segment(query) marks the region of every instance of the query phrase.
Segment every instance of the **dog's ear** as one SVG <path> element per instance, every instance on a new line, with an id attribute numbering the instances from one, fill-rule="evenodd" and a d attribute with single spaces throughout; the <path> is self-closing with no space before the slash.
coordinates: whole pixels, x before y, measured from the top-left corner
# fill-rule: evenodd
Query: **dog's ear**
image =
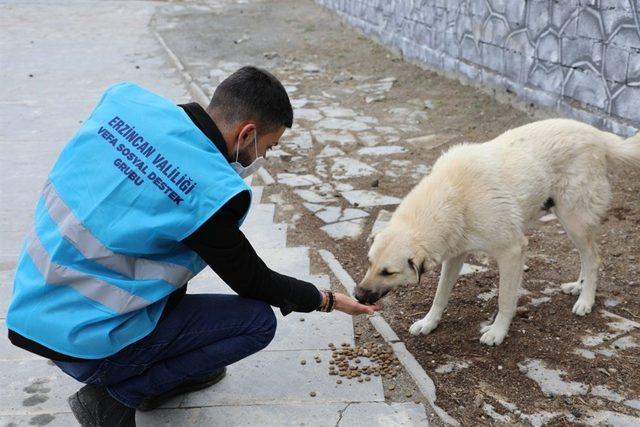
<path id="1" fill-rule="evenodd" d="M 416 282 L 419 283 L 420 281 L 421 275 L 425 272 L 424 267 L 422 262 L 418 263 L 412 259 L 410 258 L 409 257 L 408 262 L 409 266 L 413 269 L 416 274 Z"/>

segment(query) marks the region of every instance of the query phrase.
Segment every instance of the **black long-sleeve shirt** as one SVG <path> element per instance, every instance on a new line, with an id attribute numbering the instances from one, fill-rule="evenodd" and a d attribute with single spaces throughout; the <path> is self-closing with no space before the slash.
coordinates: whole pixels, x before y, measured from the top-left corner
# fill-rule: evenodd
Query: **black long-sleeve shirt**
<path id="1" fill-rule="evenodd" d="M 244 192 L 232 198 L 191 235 L 182 242 L 194 251 L 239 295 L 243 297 L 258 299 L 280 308 L 285 315 L 293 311 L 311 312 L 322 304 L 322 295 L 313 284 L 274 272 L 262 261 L 238 226 L 238 221 L 245 213 L 250 202 L 248 193 Z M 218 148 L 229 161 L 224 140 L 221 133 L 211 118 L 201 106 L 195 103 L 180 105 L 195 124 Z M 50 359 L 63 361 L 82 360 L 77 358 L 59 353 L 9 330 L 9 338 L 13 344 L 22 348 Z M 162 315 L 164 317 L 177 305 L 186 292 L 187 284 L 170 295 Z"/>

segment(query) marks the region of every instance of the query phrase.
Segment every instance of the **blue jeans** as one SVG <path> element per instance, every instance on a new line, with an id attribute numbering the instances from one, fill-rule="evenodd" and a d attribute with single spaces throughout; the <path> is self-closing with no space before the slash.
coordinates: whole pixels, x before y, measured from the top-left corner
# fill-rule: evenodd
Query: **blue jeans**
<path id="1" fill-rule="evenodd" d="M 115 354 L 103 359 L 74 362 L 54 362 L 63 371 L 82 383 L 105 386 L 112 397 L 127 406 L 136 408 L 142 399 L 154 396 L 169 390 L 187 380 L 201 378 L 220 368 L 238 361 L 266 347 L 274 337 L 276 326 L 276 318 L 270 306 L 263 302 L 232 295 L 202 294 L 187 294 L 158 324 L 152 333 Z"/>

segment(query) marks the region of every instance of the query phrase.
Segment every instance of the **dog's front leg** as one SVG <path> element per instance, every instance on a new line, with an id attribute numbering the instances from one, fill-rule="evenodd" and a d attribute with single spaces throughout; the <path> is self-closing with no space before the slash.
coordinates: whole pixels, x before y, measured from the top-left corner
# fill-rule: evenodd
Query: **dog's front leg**
<path id="1" fill-rule="evenodd" d="M 449 299 L 453 287 L 458 277 L 467 254 L 463 254 L 443 262 L 441 274 L 433 303 L 430 310 L 424 318 L 416 322 L 410 327 L 409 332 L 413 335 L 427 334 L 437 327 Z"/>
<path id="2" fill-rule="evenodd" d="M 480 339 L 481 343 L 488 345 L 497 345 L 501 344 L 507 334 L 512 319 L 516 311 L 518 295 L 518 290 L 521 284 L 524 261 L 523 248 L 518 245 L 498 254 L 497 258 L 500 276 L 499 281 L 498 313 L 493 323 L 481 329 L 482 335 Z"/>

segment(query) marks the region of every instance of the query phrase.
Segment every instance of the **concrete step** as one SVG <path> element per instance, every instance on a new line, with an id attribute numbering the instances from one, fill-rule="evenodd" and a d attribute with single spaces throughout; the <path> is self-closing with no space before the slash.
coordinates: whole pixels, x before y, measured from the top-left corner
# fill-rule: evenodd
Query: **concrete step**
<path id="1" fill-rule="evenodd" d="M 252 186 L 252 206 L 256 205 L 261 203 L 264 186 Z"/>
<path id="2" fill-rule="evenodd" d="M 380 377 L 371 376 L 371 381 L 358 382 L 354 379 L 348 380 L 342 378 L 343 384 L 336 384 L 337 376 L 328 375 L 329 361 L 331 357 L 331 350 L 309 351 L 267 351 L 259 352 L 228 367 L 227 377 L 219 383 L 205 390 L 176 398 L 166 404 L 165 408 L 183 408 L 209 406 L 223 406 L 296 403 L 365 402 L 377 402 L 384 401 L 382 383 Z M 313 360 L 316 355 L 320 357 L 322 363 L 317 363 Z M 312 397 L 310 392 L 315 392 L 316 396 Z M 306 364 L 302 365 L 301 360 L 306 360 Z"/>
<path id="3" fill-rule="evenodd" d="M 354 342 L 353 324 L 351 316 L 339 312 L 325 313 L 318 312 L 304 313 L 293 312 L 286 316 L 282 316 L 279 309 L 275 309 L 278 325 L 274 339 L 265 351 L 298 350 L 326 350 L 330 342 L 338 346 L 343 343 L 348 343 L 353 346 Z M 315 363 L 312 359 L 307 363 Z"/>
<path id="4" fill-rule="evenodd" d="M 306 247 L 287 247 L 283 248 L 255 248 L 258 254 L 270 268 L 280 273 L 296 277 L 310 275 L 310 266 L 309 249 Z"/>
<path id="5" fill-rule="evenodd" d="M 413 403 L 367 403 L 295 403 L 264 405 L 221 406 L 189 409 L 166 409 L 137 414 L 136 423 L 140 426 L 157 426 L 161 425 L 172 426 L 190 425 L 262 427 L 266 425 L 279 426 L 299 425 L 325 427 L 333 427 L 339 424 L 346 426 L 386 427 L 427 426 L 428 424 L 424 408 L 420 405 Z"/>
<path id="6" fill-rule="evenodd" d="M 251 225 L 264 225 L 269 226 L 273 224 L 273 219 L 275 211 L 275 205 L 271 203 L 261 203 L 253 206 L 250 211 L 241 228 Z"/>
<path id="7" fill-rule="evenodd" d="M 288 225 L 284 223 L 272 223 L 270 226 L 264 225 L 251 224 L 247 226 L 243 225 L 242 230 L 245 235 L 254 248 L 261 248 L 265 249 L 286 247 Z"/>

